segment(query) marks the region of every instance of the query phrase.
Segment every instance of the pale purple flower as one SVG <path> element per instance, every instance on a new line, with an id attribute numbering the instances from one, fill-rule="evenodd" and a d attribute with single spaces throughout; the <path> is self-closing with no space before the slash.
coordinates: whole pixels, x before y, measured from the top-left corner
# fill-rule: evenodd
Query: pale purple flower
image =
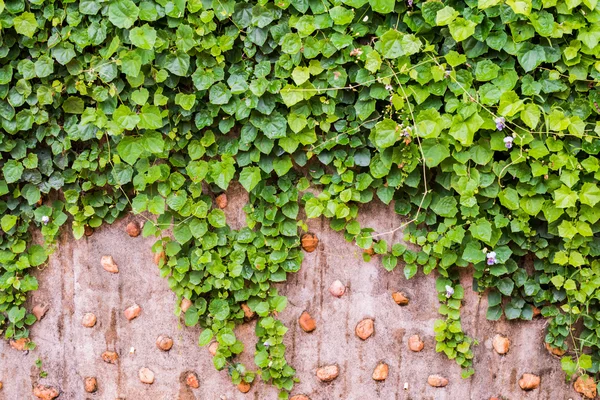
<path id="1" fill-rule="evenodd" d="M 413 6 L 413 0 L 407 0 L 408 6 L 411 7 Z"/>
<path id="2" fill-rule="evenodd" d="M 496 253 L 493 251 L 486 253 L 487 263 L 487 265 L 493 265 L 497 263 L 496 257 Z"/>
<path id="3" fill-rule="evenodd" d="M 49 223 L 50 219 L 48 216 L 42 216 L 41 220 L 44 225 L 47 225 Z"/>
<path id="4" fill-rule="evenodd" d="M 445 286 L 446 292 L 446 297 L 449 298 L 454 294 L 454 290 L 451 286 L 447 285 Z"/>
<path id="5" fill-rule="evenodd" d="M 502 131 L 506 126 L 504 117 L 498 117 L 494 119 L 495 125 L 496 123 L 496 128 L 500 131 Z"/>
<path id="6" fill-rule="evenodd" d="M 390 84 L 386 84 L 385 87 L 385 89 L 389 91 L 393 90 L 393 86 Z"/>
<path id="7" fill-rule="evenodd" d="M 503 139 L 503 140 L 505 144 L 505 147 L 508 149 L 512 148 L 514 139 L 512 136 L 508 136 Z"/>
<path id="8" fill-rule="evenodd" d="M 450 70 L 446 70 L 444 74 L 445 79 L 446 78 L 450 77 L 452 71 Z"/>

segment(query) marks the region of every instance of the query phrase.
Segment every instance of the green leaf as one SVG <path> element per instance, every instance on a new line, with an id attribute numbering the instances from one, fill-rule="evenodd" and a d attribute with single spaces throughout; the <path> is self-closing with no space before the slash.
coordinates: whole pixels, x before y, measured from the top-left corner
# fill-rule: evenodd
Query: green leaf
<path id="1" fill-rule="evenodd" d="M 342 6 L 337 6 L 330 9 L 329 13 L 332 19 L 336 25 L 346 25 L 351 23 L 354 17 L 354 10 L 346 8 Z"/>
<path id="2" fill-rule="evenodd" d="M 147 24 L 141 25 L 143 26 L 133 28 L 129 33 L 129 37 L 132 44 L 140 48 L 149 50 L 153 48 L 156 41 L 157 35 L 155 29 Z"/>
<path id="3" fill-rule="evenodd" d="M 144 147 L 142 145 L 140 141 L 137 137 L 127 136 L 122 139 L 117 146 L 117 150 L 121 158 L 126 162 L 131 165 L 135 163 L 144 151 Z"/>
<path id="4" fill-rule="evenodd" d="M 14 28 L 17 33 L 24 35 L 30 38 L 34 35 L 38 28 L 38 24 L 34 14 L 30 12 L 24 12 L 13 19 Z"/>
<path id="5" fill-rule="evenodd" d="M 24 169 L 23 165 L 19 161 L 13 160 L 7 160 L 2 168 L 2 170 L 6 183 L 12 183 L 16 182 L 21 179 Z"/>
<path id="6" fill-rule="evenodd" d="M 139 9 L 132 0 L 115 0 L 111 2 L 108 8 L 108 18 L 110 22 L 114 25 L 119 28 L 125 29 L 129 29 L 135 23 L 138 18 L 139 13 Z"/>
<path id="7" fill-rule="evenodd" d="M 8 214 L 4 214 L 0 220 L 0 225 L 3 231 L 6 232 L 10 231 L 15 225 L 18 219 L 18 217 L 13 215 Z"/>
<path id="8" fill-rule="evenodd" d="M 436 24 L 439 26 L 444 26 L 450 24 L 459 14 L 460 13 L 453 8 L 449 6 L 447 6 L 436 12 Z"/>
<path id="9" fill-rule="evenodd" d="M 229 316 L 230 310 L 229 305 L 226 300 L 220 299 L 215 299 L 210 302 L 209 307 L 209 311 L 213 316 L 216 320 L 223 321 Z"/>
<path id="10" fill-rule="evenodd" d="M 592 183 L 586 182 L 582 186 L 579 192 L 579 198 L 582 204 L 590 205 L 590 207 L 594 207 L 600 200 L 600 190 L 597 185 Z"/>
<path id="11" fill-rule="evenodd" d="M 394 29 L 390 29 L 381 36 L 380 40 L 377 44 L 377 46 L 384 58 L 394 59 L 402 56 L 415 54 L 421 49 L 421 41 L 413 35 L 402 33 Z"/>
<path id="12" fill-rule="evenodd" d="M 240 176 L 239 180 L 243 187 L 249 192 L 251 192 L 261 180 L 261 172 L 259 167 L 246 167 L 240 172 Z"/>
<path id="13" fill-rule="evenodd" d="M 458 17 L 454 20 L 449 26 L 450 33 L 454 40 L 458 42 L 465 40 L 474 34 L 477 24 L 475 22 Z"/>
<path id="14" fill-rule="evenodd" d="M 400 138 L 400 128 L 398 124 L 394 121 L 387 118 L 379 122 L 378 122 L 372 130 L 369 138 L 373 143 L 376 146 L 381 149 L 389 147 L 395 144 Z"/>
<path id="15" fill-rule="evenodd" d="M 371 7 L 374 12 L 382 14 L 386 14 L 391 13 L 394 9 L 395 4 L 395 0 L 369 0 L 369 3 Z"/>
<path id="16" fill-rule="evenodd" d="M 84 102 L 81 98 L 72 96 L 67 98 L 62 105 L 63 110 L 67 113 L 74 114 L 82 114 L 84 110 Z"/>

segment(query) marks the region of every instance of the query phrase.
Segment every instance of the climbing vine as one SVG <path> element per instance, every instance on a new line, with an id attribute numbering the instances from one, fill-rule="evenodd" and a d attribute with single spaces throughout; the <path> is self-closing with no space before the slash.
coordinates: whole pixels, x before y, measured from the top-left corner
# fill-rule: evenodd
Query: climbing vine
<path id="1" fill-rule="evenodd" d="M 154 246 L 160 270 L 177 296 L 192 303 L 182 314 L 186 325 L 203 327 L 198 344 L 218 343 L 213 365 L 227 370 L 234 383 L 253 382 L 256 373 L 235 361 L 244 348 L 233 330 L 250 312 L 258 314 L 255 364 L 262 379 L 274 383 L 286 399 L 294 383 L 294 369 L 286 363 L 283 337 L 287 329 L 276 317 L 287 305 L 271 283 L 284 281 L 301 266 L 300 234 L 307 228 L 303 218 L 327 217 L 332 227 L 378 260 L 387 271 L 402 267 L 406 278 L 436 272 L 442 319 L 435 324 L 436 347 L 463 367 L 465 377 L 472 373 L 474 339 L 463 334 L 459 315 L 464 291 L 457 278 L 464 267 L 473 269 L 475 290 L 488 297 L 488 319 L 530 319 L 540 313 L 550 321 L 545 341 L 556 354 L 564 353 L 561 364 L 568 375 L 597 373 L 600 363 L 599 323 L 600 243 L 599 134 L 600 14 L 596 0 L 475 0 L 398 2 L 394 0 L 283 0 L 279 1 L 187 0 L 35 1 L 0 0 L 0 229 L 0 332 L 9 340 L 26 338 L 36 318 L 23 307 L 28 293 L 38 288 L 32 270 L 45 264 L 62 225 L 70 225 L 76 239 L 130 211 L 150 215 L 142 234 L 158 238 Z M 388 243 L 391 232 L 376 232 L 356 221 L 360 205 L 379 200 L 406 218 L 403 243 Z M 245 209 L 248 227 L 232 230 L 214 199 L 236 180 L 251 194 Z M 44 246 L 33 241 L 32 226 L 43 234 Z"/>

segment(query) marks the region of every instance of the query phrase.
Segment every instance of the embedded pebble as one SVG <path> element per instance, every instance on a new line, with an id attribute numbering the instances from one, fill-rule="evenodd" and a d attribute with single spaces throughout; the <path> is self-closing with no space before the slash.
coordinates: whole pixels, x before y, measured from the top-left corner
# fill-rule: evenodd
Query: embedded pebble
<path id="1" fill-rule="evenodd" d="M 142 383 L 151 384 L 153 384 L 154 380 L 154 373 L 149 369 L 145 367 L 139 370 L 139 378 Z"/>
<path id="2" fill-rule="evenodd" d="M 218 342 L 214 341 L 209 344 L 208 349 L 211 355 L 215 356 L 218 350 L 219 344 Z"/>
<path id="3" fill-rule="evenodd" d="M 380 362 L 376 367 L 373 372 L 372 379 L 376 381 L 384 381 L 388 376 L 389 371 L 389 367 L 386 363 L 382 362 Z"/>
<path id="4" fill-rule="evenodd" d="M 430 386 L 435 387 L 443 387 L 447 386 L 449 382 L 448 379 L 442 376 L 438 375 L 430 375 L 427 381 Z"/>
<path id="5" fill-rule="evenodd" d="M 521 389 L 527 391 L 535 389 L 539 387 L 541 381 L 540 377 L 534 374 L 526 373 L 524 373 L 518 383 Z"/>
<path id="6" fill-rule="evenodd" d="M 248 383 L 244 381 L 241 381 L 237 386 L 238 390 L 242 393 L 246 393 L 250 391 L 251 387 L 252 386 Z"/>
<path id="7" fill-rule="evenodd" d="M 557 356 L 563 356 L 566 352 L 567 351 L 561 348 L 553 347 L 550 344 L 546 343 L 545 342 L 545 346 L 548 351 L 551 354 Z"/>
<path id="8" fill-rule="evenodd" d="M 52 400 L 59 396 L 60 392 L 55 388 L 54 387 L 46 386 L 40 384 L 36 384 L 33 389 L 33 395 L 42 400 Z"/>
<path id="9" fill-rule="evenodd" d="M 32 314 L 36 317 L 37 321 L 40 321 L 45 315 L 49 309 L 49 306 L 46 304 L 36 304 L 32 310 Z"/>
<path id="10" fill-rule="evenodd" d="M 316 374 L 319 380 L 323 382 L 329 382 L 335 379 L 339 376 L 339 367 L 336 365 L 327 365 L 329 366 L 325 366 L 318 369 L 317 370 Z"/>
<path id="11" fill-rule="evenodd" d="M 130 237 L 136 237 L 140 235 L 141 231 L 139 223 L 135 222 L 131 222 L 130 221 L 126 227 L 126 231 L 127 233 Z"/>
<path id="12" fill-rule="evenodd" d="M 597 394 L 597 387 L 595 382 L 593 378 L 589 376 L 585 377 L 580 375 L 574 383 L 574 387 L 575 391 L 581 394 L 585 397 L 589 399 L 594 399 Z"/>
<path id="13" fill-rule="evenodd" d="M 84 228 L 84 232 L 85 236 L 89 237 L 90 236 L 94 233 L 94 229 L 89 226 L 90 225 L 85 225 Z"/>
<path id="14" fill-rule="evenodd" d="M 290 400 L 309 400 L 311 399 L 307 396 L 303 394 L 299 394 L 291 397 Z"/>
<path id="15" fill-rule="evenodd" d="M 198 376 L 193 372 L 189 372 L 186 377 L 186 385 L 194 389 L 199 388 L 199 383 Z"/>
<path id="16" fill-rule="evenodd" d="M 304 251 L 309 252 L 309 253 L 314 251 L 317 247 L 319 242 L 319 240 L 316 235 L 315 235 L 311 233 L 307 233 L 301 236 L 301 245 Z"/>
<path id="17" fill-rule="evenodd" d="M 246 320 L 250 320 L 254 318 L 256 315 L 256 313 L 250 309 L 250 308 L 246 303 L 242 303 L 241 306 L 242 309 L 244 313 L 244 316 Z"/>
<path id="18" fill-rule="evenodd" d="M 499 334 L 498 334 L 494 336 L 493 343 L 492 342 L 493 347 L 498 354 L 502 355 L 506 354 L 509 350 L 510 344 L 510 340 L 504 336 Z"/>
<path id="19" fill-rule="evenodd" d="M 164 251 L 160 251 L 153 254 L 153 260 L 156 265 L 160 265 L 164 264 L 166 260 L 166 256 Z"/>
<path id="20" fill-rule="evenodd" d="M 141 311 L 141 307 L 138 305 L 134 303 L 133 305 L 127 308 L 124 312 L 126 319 L 130 321 L 134 319 L 140 315 Z"/>
<path id="21" fill-rule="evenodd" d="M 161 335 L 156 339 L 156 344 L 159 349 L 164 351 L 168 351 L 172 348 L 173 344 L 173 339 L 170 337 L 166 335 Z"/>
<path id="22" fill-rule="evenodd" d="M 424 342 L 420 339 L 419 335 L 412 335 L 408 340 L 408 346 L 411 351 L 415 352 L 419 352 L 423 350 L 424 346 Z"/>
<path id="23" fill-rule="evenodd" d="M 180 307 L 181 309 L 184 313 L 190 308 L 192 304 L 191 300 L 184 298 L 181 301 Z"/>
<path id="24" fill-rule="evenodd" d="M 14 340 L 10 340 L 10 346 L 14 349 L 20 351 L 24 351 L 28 350 L 27 346 L 30 341 L 28 338 L 19 338 L 21 339 Z"/>
<path id="25" fill-rule="evenodd" d="M 329 288 L 330 294 L 338 298 L 344 295 L 346 288 L 344 284 L 341 281 L 337 280 L 333 282 Z"/>
<path id="26" fill-rule="evenodd" d="M 118 273 L 119 271 L 118 267 L 114 260 L 112 256 L 108 255 L 102 256 L 101 263 L 101 264 L 104 269 L 108 272 L 113 273 Z"/>
<path id="27" fill-rule="evenodd" d="M 374 322 L 372 319 L 368 318 L 361 321 L 357 324 L 355 329 L 355 333 L 360 339 L 365 340 L 371 336 L 374 332 Z"/>
<path id="28" fill-rule="evenodd" d="M 409 298 L 402 292 L 394 292 L 392 295 L 393 300 L 399 305 L 404 306 L 409 304 Z"/>
<path id="29" fill-rule="evenodd" d="M 227 207 L 228 203 L 228 199 L 226 194 L 224 193 L 222 193 L 216 197 L 215 200 L 217 206 L 221 209 L 223 209 Z"/>
<path id="30" fill-rule="evenodd" d="M 304 311 L 301 315 L 298 321 L 299 324 L 302 329 L 306 332 L 311 332 L 315 330 L 316 328 L 316 322 L 310 315 L 307 311 Z"/>
<path id="31" fill-rule="evenodd" d="M 95 326 L 97 320 L 95 315 L 92 313 L 85 313 L 82 320 L 82 325 L 85 327 L 91 328 L 91 327 Z"/>
<path id="32" fill-rule="evenodd" d="M 96 392 L 98 388 L 97 383 L 97 379 L 94 377 L 86 377 L 84 380 L 84 388 L 87 393 L 92 393 Z"/>
<path id="33" fill-rule="evenodd" d="M 119 358 L 117 353 L 112 351 L 105 351 L 101 356 L 102 360 L 107 363 L 115 364 Z"/>

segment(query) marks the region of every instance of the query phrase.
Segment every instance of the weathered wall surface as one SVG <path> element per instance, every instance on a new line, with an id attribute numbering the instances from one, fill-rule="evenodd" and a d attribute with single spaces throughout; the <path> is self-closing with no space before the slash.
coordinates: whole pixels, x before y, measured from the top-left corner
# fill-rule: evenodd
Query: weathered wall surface
<path id="1" fill-rule="evenodd" d="M 460 367 L 436 352 L 432 326 L 438 315 L 434 276 L 419 275 L 407 282 L 400 268 L 391 273 L 384 271 L 377 256 L 367 263 L 362 260 L 360 250 L 329 229 L 326 220 L 312 220 L 309 228 L 321 238 L 319 248 L 306 256 L 302 269 L 279 289 L 289 300 L 288 308 L 279 316 L 290 329 L 286 337 L 289 359 L 301 381 L 293 393 L 304 393 L 314 400 L 345 399 L 434 399 L 438 400 L 479 399 L 502 396 L 507 399 L 575 399 L 579 397 L 564 380 L 559 361 L 547 353 L 543 346 L 544 319 L 528 322 L 490 322 L 485 320 L 486 300 L 470 291 L 470 279 L 465 275 L 466 297 L 463 313 L 463 328 L 480 342 L 475 351 L 476 374 L 468 380 L 460 379 Z M 185 327 L 174 314 L 175 297 L 153 263 L 151 249 L 153 238 L 130 238 L 124 231 L 132 216 L 113 225 L 100 228 L 91 236 L 75 242 L 66 233 L 48 266 L 37 273 L 41 288 L 31 296 L 31 304 L 47 303 L 50 307 L 44 319 L 32 328 L 32 337 L 39 347 L 28 353 L 18 352 L 0 340 L 0 379 L 4 384 L 0 400 L 32 399 L 32 384 L 38 382 L 61 389 L 60 399 L 192 400 L 276 399 L 277 391 L 261 382 L 255 383 L 248 394 L 241 394 L 230 382 L 225 372 L 214 371 L 209 351 L 197 346 L 199 330 Z M 361 222 L 383 232 L 400 225 L 402 221 L 389 208 L 375 204 L 362 212 Z M 227 212 L 230 223 L 238 226 L 243 218 L 244 195 L 231 195 Z M 247 344 L 242 360 L 253 366 L 253 323 L 239 327 L 237 333 Z M 314 376 L 318 366 L 336 363 L 340 366 L 340 376 L 331 383 L 322 383 Z M 366 317 L 375 319 L 375 334 L 364 342 L 354 335 L 355 325 Z M 524 393 L 516 382 L 527 371 L 541 376 L 541 388 Z M 494 352 L 491 342 L 496 332 L 507 335 L 512 343 L 509 353 L 503 357 Z M 296 320 L 305 309 L 317 320 L 317 330 L 307 334 L 299 328 Z M 374 382 L 370 376 L 380 360 L 389 364 L 389 376 L 385 382 Z M 154 343 L 161 333 L 173 337 L 175 343 L 170 353 L 161 352 Z M 121 269 L 117 275 L 102 270 L 100 257 L 111 254 Z M 414 354 L 407 347 L 408 337 L 418 333 L 426 344 L 423 351 Z M 426 384 L 429 374 L 441 374 L 451 381 L 445 388 L 432 388 Z M 329 295 L 328 287 L 337 278 L 349 288 L 342 298 Z M 191 390 L 182 380 L 186 371 L 195 371 L 200 378 L 200 389 Z M 94 394 L 84 393 L 83 380 L 86 376 L 97 376 L 99 391 Z M 391 299 L 391 293 L 398 290 L 406 292 L 412 300 L 408 306 L 400 307 Z M 131 322 L 126 319 L 122 312 L 134 302 L 142 307 L 142 314 Z M 138 372 L 144 366 L 155 372 L 155 382 L 151 386 L 140 382 Z M 94 312 L 99 320 L 94 328 L 86 328 L 80 324 L 85 312 Z M 100 356 L 106 350 L 118 352 L 120 360 L 115 365 L 104 363 Z M 48 377 L 39 379 L 35 361 L 40 358 Z M 394 239 L 399 241 L 400 233 L 396 231 Z"/>

